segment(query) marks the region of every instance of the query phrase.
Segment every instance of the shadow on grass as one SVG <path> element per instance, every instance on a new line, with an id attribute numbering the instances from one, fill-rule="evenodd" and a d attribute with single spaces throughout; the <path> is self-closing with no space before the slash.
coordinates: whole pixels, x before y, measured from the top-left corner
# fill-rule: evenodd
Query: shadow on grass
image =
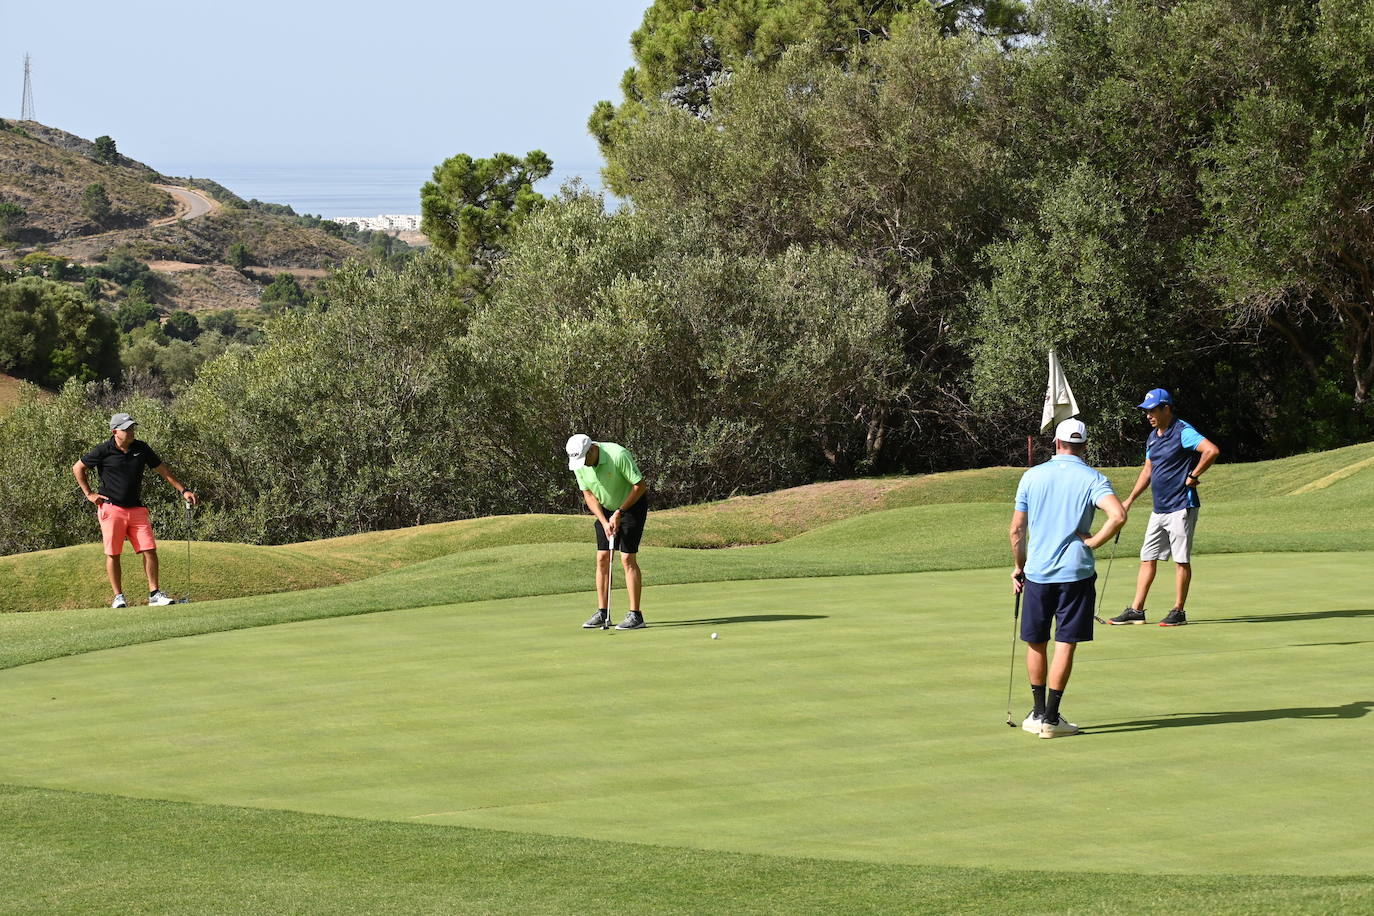
<path id="1" fill-rule="evenodd" d="M 1260 710 L 1245 710 L 1196 714 L 1177 714 L 1155 719 L 1146 719 L 1096 725 L 1087 728 L 1087 734 L 1104 734 L 1118 732 L 1132 732 L 1165 728 L 1215 725 L 1248 722 L 1259 722 L 1289 719 L 1352 719 L 1364 717 L 1374 708 L 1374 701 L 1357 701 L 1340 706 L 1283 708 Z"/>
<path id="2" fill-rule="evenodd" d="M 1190 624 L 1204 625 L 1219 624 L 1288 622 L 1327 619 L 1339 619 L 1374 616 L 1374 609 L 1346 609 L 1342 610 L 1330 610 L 1291 614 L 1259 615 L 1203 620 L 1190 621 Z"/>
<path id="3" fill-rule="evenodd" d="M 727 616 L 684 620 L 653 621 L 651 625 L 656 628 L 660 627 L 722 625 L 745 623 L 827 619 L 829 615 L 775 614 L 758 614 L 752 615 Z"/>

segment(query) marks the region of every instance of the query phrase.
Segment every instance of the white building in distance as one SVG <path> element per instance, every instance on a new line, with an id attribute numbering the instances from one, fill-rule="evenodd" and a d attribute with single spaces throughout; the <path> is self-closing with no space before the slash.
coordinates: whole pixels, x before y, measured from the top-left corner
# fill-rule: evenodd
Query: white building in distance
<path id="1" fill-rule="evenodd" d="M 401 215 L 393 214 L 370 217 L 335 217 L 330 220 L 340 224 L 352 224 L 357 228 L 363 230 L 392 232 L 409 231 L 416 231 L 420 229 L 421 215 Z"/>

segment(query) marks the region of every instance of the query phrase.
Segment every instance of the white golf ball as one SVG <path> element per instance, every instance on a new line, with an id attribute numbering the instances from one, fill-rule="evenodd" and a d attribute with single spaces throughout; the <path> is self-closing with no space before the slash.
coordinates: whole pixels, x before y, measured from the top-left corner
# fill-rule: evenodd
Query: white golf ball
<path id="1" fill-rule="evenodd" d="M 710 637 L 713 640 L 718 638 L 718 634 L 713 632 Z"/>

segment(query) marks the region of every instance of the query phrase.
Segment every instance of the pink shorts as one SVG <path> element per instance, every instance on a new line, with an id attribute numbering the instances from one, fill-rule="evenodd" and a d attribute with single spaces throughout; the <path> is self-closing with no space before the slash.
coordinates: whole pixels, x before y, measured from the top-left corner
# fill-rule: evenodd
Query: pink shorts
<path id="1" fill-rule="evenodd" d="M 103 538 L 105 553 L 110 556 L 119 556 L 122 552 L 124 540 L 127 538 L 134 547 L 136 554 L 157 548 L 146 507 L 126 508 L 117 506 L 110 502 L 103 502 L 98 509 Z"/>

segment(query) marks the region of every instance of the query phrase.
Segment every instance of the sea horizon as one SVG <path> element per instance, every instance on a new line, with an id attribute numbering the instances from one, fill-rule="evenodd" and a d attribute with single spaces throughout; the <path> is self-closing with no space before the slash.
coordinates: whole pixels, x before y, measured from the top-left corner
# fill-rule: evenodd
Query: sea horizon
<path id="1" fill-rule="evenodd" d="M 242 198 L 291 206 L 298 215 L 311 214 L 329 219 L 386 215 L 414 215 L 420 213 L 420 188 L 431 179 L 435 164 L 391 165 L 361 164 L 311 165 L 307 164 L 186 162 L 171 164 L 161 169 L 168 176 L 211 179 Z M 599 164 L 556 169 L 551 176 L 535 186 L 545 196 L 556 194 L 564 182 L 577 178 L 594 190 L 602 190 Z"/>

